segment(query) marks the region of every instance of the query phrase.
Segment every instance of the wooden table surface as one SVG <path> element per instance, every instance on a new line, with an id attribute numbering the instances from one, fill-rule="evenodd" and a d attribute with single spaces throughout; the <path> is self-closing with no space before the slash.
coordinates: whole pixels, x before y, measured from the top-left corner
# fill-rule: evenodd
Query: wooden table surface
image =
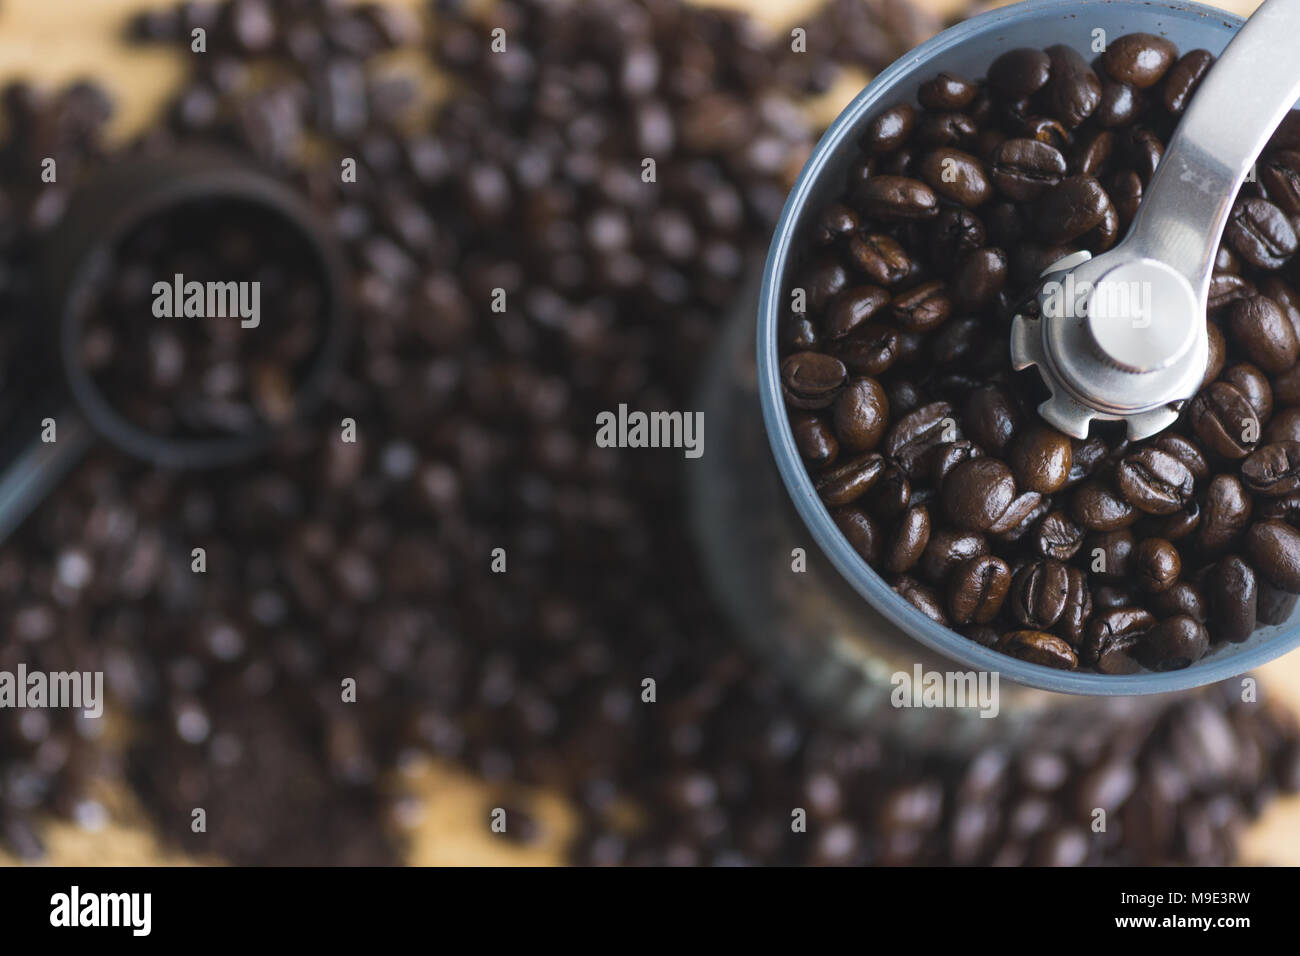
<path id="1" fill-rule="evenodd" d="M 60 84 L 91 75 L 113 93 L 118 109 L 112 132 L 115 137 L 126 137 L 150 121 L 182 75 L 181 61 L 170 50 L 128 49 L 119 41 L 123 23 L 133 10 L 174 5 L 172 0 L 4 0 L 0 5 L 0 84 L 17 76 L 43 84 Z M 391 825 L 409 841 L 409 861 L 414 864 L 543 865 L 561 862 L 564 846 L 575 829 L 575 810 L 556 794 L 538 792 L 530 802 L 540 827 L 541 838 L 531 846 L 519 848 L 491 835 L 485 823 L 491 807 L 499 802 L 490 788 L 460 768 L 429 762 L 402 769 L 391 785 L 401 795 Z M 108 821 L 92 832 L 62 821 L 50 820 L 43 829 L 51 864 L 90 865 L 186 864 L 196 862 L 165 849 L 154 836 L 143 813 L 119 787 L 104 787 L 98 796 L 108 812 Z M 1244 839 L 1243 861 L 1300 865 L 1300 799 L 1278 800 Z M 789 27 L 818 5 L 819 0 L 713 0 L 714 5 L 750 12 L 773 27 Z M 1271 691 L 1288 699 L 1300 712 L 1300 655 L 1299 651 L 1259 672 Z M 944 17 L 970 6 L 963 0 L 917 0 Z M 1222 0 L 1218 5 L 1242 14 L 1257 7 L 1257 0 Z M 856 92 L 856 86 L 835 91 L 834 111 Z M 418 8 L 424 0 L 389 0 Z M 0 853 L 0 865 L 16 862 Z"/>

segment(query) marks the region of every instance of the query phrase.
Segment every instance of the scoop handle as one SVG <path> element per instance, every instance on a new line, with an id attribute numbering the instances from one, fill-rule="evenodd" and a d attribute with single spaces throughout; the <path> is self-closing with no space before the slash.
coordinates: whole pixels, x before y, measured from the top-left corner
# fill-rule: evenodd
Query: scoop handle
<path id="1" fill-rule="evenodd" d="M 1287 113 L 1300 97 L 1300 60 L 1295 49 L 1300 33 L 1300 0 L 1266 0 L 1236 33 L 1196 90 L 1147 189 L 1126 242 L 1144 255 L 1169 265 L 1189 280 L 1202 303 L 1207 299 L 1213 262 L 1236 196 L 1252 166 Z"/>
<path id="2" fill-rule="evenodd" d="M 0 543 L 4 542 L 57 485 L 64 475 L 81 460 L 96 440 L 94 432 L 81 414 L 69 403 L 58 414 L 49 416 L 55 423 L 55 441 L 42 441 L 38 434 L 29 434 L 8 463 L 0 477 Z"/>

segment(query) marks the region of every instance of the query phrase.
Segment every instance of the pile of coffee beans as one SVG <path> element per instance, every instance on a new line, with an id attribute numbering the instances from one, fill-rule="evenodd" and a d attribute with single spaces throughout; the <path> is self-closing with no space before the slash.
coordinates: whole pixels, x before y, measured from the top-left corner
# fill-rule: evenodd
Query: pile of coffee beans
<path id="1" fill-rule="evenodd" d="M 297 395 L 328 328 L 326 287 L 308 241 L 280 216 L 250 204 L 225 200 L 188 202 L 138 225 L 115 250 L 99 289 L 88 295 L 80 351 L 82 362 L 102 396 L 115 411 L 155 437 L 171 439 L 250 433 L 260 427 L 285 424 L 297 414 Z"/>
<path id="2" fill-rule="evenodd" d="M 583 863 L 1214 862 L 1231 857 L 1238 827 L 1280 789 L 1294 789 L 1299 734 L 1287 715 L 1223 691 L 1178 702 L 1140 723 L 1093 727 L 1068 753 L 955 759 L 915 753 L 874 730 L 846 734 L 811 714 L 728 633 L 692 559 L 680 457 L 597 449 L 592 438 L 595 413 L 618 406 L 690 408 L 699 366 L 751 245 L 761 249 L 811 136 L 775 63 L 791 63 L 788 36 L 768 46 L 748 19 L 662 0 L 497 3 L 478 15 L 440 3 L 431 29 L 390 9 L 320 0 L 240 0 L 150 12 L 132 34 L 188 49 L 190 29 L 205 25 L 210 40 L 160 126 L 131 148 L 164 153 L 181 143 L 220 142 L 283 174 L 329 218 L 351 256 L 357 341 L 332 402 L 259 461 L 207 474 L 155 471 L 104 450 L 88 459 L 0 552 L 0 667 L 104 669 L 111 711 L 130 719 L 126 759 L 95 738 L 102 724 L 47 710 L 0 721 L 0 823 L 10 850 L 40 855 L 39 813 L 54 810 L 90 824 L 104 816 L 86 783 L 103 774 L 129 778 L 159 831 L 178 849 L 244 863 L 387 863 L 400 859 L 387 814 L 393 769 L 423 754 L 463 764 L 501 791 L 543 784 L 570 798 L 582 827 L 570 857 Z M 21 258 L 58 217 L 61 190 L 37 185 L 40 156 L 58 142 L 61 168 L 90 170 L 101 161 L 102 100 L 81 86 L 44 101 L 19 86 L 8 91 L 0 163 L 19 241 L 6 248 L 0 310 L 17 315 L 31 302 Z M 388 49 L 418 51 L 457 82 L 449 101 L 426 114 L 410 80 L 381 70 Z M 1081 839 L 1079 806 L 1113 808 L 1127 821 Z M 921 38 L 885 30 L 875 40 L 881 67 Z M 338 182 L 343 157 L 358 158 L 357 183 Z M 357 421 L 357 443 L 338 440 L 341 418 Z M 808 810 L 808 832 L 791 832 L 793 808 Z M 657 183 L 640 181 L 645 157 L 658 159 Z M 191 571 L 191 548 L 206 548 L 207 572 Z M 508 799 L 512 821 L 529 813 L 523 794 Z M 496 27 L 508 31 L 506 53 L 490 53 Z M 495 547 L 506 549 L 506 573 L 489 571 Z M 657 680 L 657 702 L 640 701 L 644 678 Z M 340 700 L 346 678 L 357 681 L 356 703 Z M 506 312 L 490 310 L 495 288 L 506 290 Z M 536 839 L 533 826 L 503 838 Z M 191 829 L 200 806 L 208 829 Z"/>
<path id="3" fill-rule="evenodd" d="M 1235 204 L 1215 263 L 1207 321 L 1212 354 L 1203 384 L 1174 426 L 1148 440 L 1129 442 L 1120 423 L 1095 423 L 1088 440 L 1073 440 L 1039 419 L 1035 407 L 1047 395 L 1035 369 L 1016 374 L 1010 366 L 1009 327 L 1043 269 L 1074 250 L 1107 250 L 1129 226 L 1174 128 L 1214 58 L 1202 49 L 1181 55 L 1165 37 L 1135 33 L 1115 39 L 1091 64 L 1069 46 L 1010 50 L 995 58 L 982 80 L 942 72 L 919 86 L 916 105 L 901 102 L 873 117 L 839 200 L 820 211 L 790 286 L 806 295 L 807 308 L 783 319 L 781 377 L 794 438 L 822 500 L 859 554 L 925 615 L 986 646 L 1043 666 L 1117 674 L 1189 667 L 1217 647 L 1289 618 L 1300 590 L 1300 298 L 1292 283 L 1300 214 L 1300 128 L 1293 113 L 1276 134 Z"/>

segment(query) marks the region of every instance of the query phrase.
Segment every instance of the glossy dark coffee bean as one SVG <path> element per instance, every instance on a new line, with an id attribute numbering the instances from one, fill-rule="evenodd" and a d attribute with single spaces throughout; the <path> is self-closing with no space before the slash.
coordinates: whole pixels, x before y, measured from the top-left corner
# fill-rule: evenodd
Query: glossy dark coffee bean
<path id="1" fill-rule="evenodd" d="M 1011 572 L 1005 562 L 993 556 L 986 555 L 971 559 L 958 566 L 953 570 L 948 586 L 948 611 L 950 619 L 957 624 L 988 624 L 995 618 L 1001 609 L 1011 584 Z"/>
<path id="2" fill-rule="evenodd" d="M 908 508 L 899 521 L 892 540 L 884 555 L 884 569 L 890 573 L 899 574 L 910 571 L 921 559 L 929 543 L 932 529 L 928 508 L 918 505 Z"/>
<path id="3" fill-rule="evenodd" d="M 949 269 L 967 255 L 983 247 L 986 239 L 985 227 L 979 216 L 967 209 L 949 206 L 942 209 L 930 226 L 929 243 L 930 260 Z"/>
<path id="4" fill-rule="evenodd" d="M 1194 488 L 1193 474 L 1176 458 L 1155 448 L 1147 448 L 1126 456 L 1115 469 L 1115 480 L 1119 491 L 1130 504 L 1148 514 L 1167 515 L 1183 509 L 1191 499 Z"/>
<path id="5" fill-rule="evenodd" d="M 1149 612 L 1139 607 L 1117 607 L 1094 614 L 1086 629 L 1085 636 L 1080 652 L 1082 662 L 1095 666 L 1104 673 L 1118 674 L 1135 672 L 1141 668 L 1135 656 L 1136 646 L 1143 636 L 1156 626 L 1156 618 Z"/>
<path id="6" fill-rule="evenodd" d="M 968 458 L 952 470 L 944 481 L 941 492 L 944 513 L 957 527 L 970 531 L 986 531 L 994 525 L 1012 503 L 1016 493 L 1014 479 L 1009 468 L 1001 461 L 993 457 Z"/>
<path id="7" fill-rule="evenodd" d="M 897 295 L 890 303 L 889 310 L 892 321 L 902 330 L 915 332 L 928 332 L 945 322 L 952 313 L 953 304 L 944 280 L 934 280 Z"/>
<path id="8" fill-rule="evenodd" d="M 1293 217 L 1300 213 L 1300 150 L 1280 150 L 1267 156 L 1258 166 L 1258 178 L 1269 199 L 1286 214 Z"/>
<path id="9" fill-rule="evenodd" d="M 1246 362 L 1239 362 L 1224 369 L 1220 376 L 1223 380 L 1236 387 L 1247 398 L 1261 423 L 1268 422 L 1273 412 L 1273 399 L 1272 390 L 1267 377 L 1258 367 Z"/>
<path id="10" fill-rule="evenodd" d="M 832 259 L 822 259 L 814 264 L 801 275 L 797 286 L 806 292 L 809 307 L 816 313 L 822 311 L 830 301 L 847 287 L 849 283 L 848 273 L 839 261 Z"/>
<path id="11" fill-rule="evenodd" d="M 1071 172 L 1098 178 L 1107 172 L 1113 155 L 1116 151 L 1117 138 L 1114 133 L 1108 130 L 1101 130 L 1074 153 L 1071 162 Z"/>
<path id="12" fill-rule="evenodd" d="M 952 147 L 941 147 L 929 151 L 922 156 L 919 169 L 919 175 L 937 195 L 951 202 L 970 208 L 978 207 L 990 197 L 991 187 L 982 162 L 975 156 Z"/>
<path id="13" fill-rule="evenodd" d="M 901 244 L 890 236 L 878 233 L 855 235 L 849 240 L 848 251 L 849 257 L 854 266 L 872 282 L 884 286 L 893 286 L 907 279 L 914 267 L 911 258 Z"/>
<path id="14" fill-rule="evenodd" d="M 1138 519 L 1139 512 L 1120 495 L 1102 482 L 1091 480 L 1080 485 L 1071 495 L 1070 515 L 1079 525 L 1090 531 L 1112 531 L 1128 527 Z"/>
<path id="15" fill-rule="evenodd" d="M 1138 660 L 1151 670 L 1164 671 L 1183 669 L 1190 666 L 1204 656 L 1209 648 L 1209 635 L 1203 623 L 1188 615 L 1177 615 L 1164 620 L 1142 636 L 1137 645 L 1136 654 Z"/>
<path id="16" fill-rule="evenodd" d="M 927 544 L 923 552 L 919 569 L 923 579 L 936 583 L 943 582 L 954 568 L 972 558 L 989 553 L 987 541 L 983 535 L 971 532 L 961 532 L 946 528 L 937 528 L 932 530 Z"/>
<path id="17" fill-rule="evenodd" d="M 1205 587 L 1210 613 L 1210 632 L 1216 641 L 1244 642 L 1256 628 L 1258 589 L 1254 569 L 1238 556 L 1232 555 L 1221 560 L 1207 577 Z"/>
<path id="18" fill-rule="evenodd" d="M 1181 580 L 1166 590 L 1155 595 L 1151 603 L 1152 610 L 1162 618 L 1186 615 L 1203 624 L 1208 621 L 1208 607 L 1204 597 L 1199 589 L 1189 581 Z"/>
<path id="19" fill-rule="evenodd" d="M 1251 281 L 1239 275 L 1223 273 L 1216 273 L 1212 276 L 1208 296 L 1208 307 L 1211 312 L 1225 307 L 1238 300 L 1256 294 L 1256 288 Z M 1207 381 L 1217 377 L 1217 369 L 1214 376 L 1207 375 Z"/>
<path id="20" fill-rule="evenodd" d="M 1225 240 L 1243 260 L 1260 269 L 1279 269 L 1296 253 L 1297 237 L 1293 227 L 1283 210 L 1267 200 L 1260 198 L 1246 198 L 1238 201 L 1233 208 L 1224 234 Z"/>
<path id="21" fill-rule="evenodd" d="M 953 408 L 949 403 L 941 401 L 928 403 L 903 415 L 893 422 L 886 436 L 884 452 L 889 458 L 901 462 L 913 462 L 924 450 L 941 441 L 957 439 Z M 951 427 L 953 434 L 948 434 Z"/>
<path id="22" fill-rule="evenodd" d="M 1083 542 L 1084 554 L 1090 573 L 1095 580 L 1113 584 L 1133 585 L 1134 559 L 1137 546 L 1133 533 L 1126 529 L 1107 532 L 1093 532 L 1087 535 Z"/>
<path id="23" fill-rule="evenodd" d="M 818 416 L 810 412 L 793 412 L 790 417 L 791 427 L 796 444 L 802 457 L 813 467 L 821 467 L 834 461 L 839 452 L 839 444 L 831 428 Z"/>
<path id="24" fill-rule="evenodd" d="M 1101 98 L 1092 118 L 1103 128 L 1110 129 L 1128 126 L 1137 121 L 1142 114 L 1143 101 L 1135 89 L 1126 83 L 1105 79 L 1102 84 Z"/>
<path id="25" fill-rule="evenodd" d="M 852 236 L 858 230 L 859 222 L 856 213 L 845 205 L 838 203 L 833 203 L 824 209 L 817 220 L 814 229 L 814 241 L 820 245 L 828 245 L 840 239 Z"/>
<path id="26" fill-rule="evenodd" d="M 890 302 L 890 294 L 879 286 L 863 285 L 844 289 L 830 304 L 825 318 L 824 330 L 828 341 L 833 342 L 846 338 L 863 326 L 874 316 L 882 311 Z"/>
<path id="27" fill-rule="evenodd" d="M 1235 301 L 1229 309 L 1229 329 L 1234 345 L 1264 371 L 1272 373 L 1281 372 L 1293 366 L 1300 355 L 1300 342 L 1293 327 L 1276 303 L 1260 294 Z"/>
<path id="28" fill-rule="evenodd" d="M 1231 547 L 1250 521 L 1252 506 L 1251 499 L 1238 477 L 1230 474 L 1218 474 L 1211 480 L 1205 492 L 1202 507 L 1203 518 L 1196 532 L 1195 543 L 1198 550 L 1205 555 L 1215 555 Z"/>
<path id="29" fill-rule="evenodd" d="M 1286 440 L 1261 446 L 1246 457 L 1241 466 L 1242 481 L 1251 492 L 1269 497 L 1279 497 L 1300 491 L 1300 441 Z"/>
<path id="30" fill-rule="evenodd" d="M 1034 630 L 1010 631 L 1003 635 L 997 646 L 998 650 L 1024 661 L 1061 670 L 1072 670 L 1077 669 L 1079 661 L 1076 653 L 1065 640 L 1052 634 Z"/>
<path id="31" fill-rule="evenodd" d="M 1137 544 L 1133 557 L 1133 568 L 1138 586 L 1148 593 L 1159 593 L 1169 589 L 1177 581 L 1182 569 L 1181 557 L 1176 547 L 1169 541 L 1158 538 L 1146 538 Z"/>
<path id="32" fill-rule="evenodd" d="M 1063 511 L 1057 510 L 1046 514 L 1033 533 L 1032 549 L 1038 556 L 1064 562 L 1068 561 L 1078 553 L 1084 542 L 1084 532 Z"/>
<path id="33" fill-rule="evenodd" d="M 1247 530 L 1244 541 L 1246 555 L 1256 572 L 1274 586 L 1289 593 L 1300 593 L 1300 530 L 1280 520 L 1265 520 L 1253 523 Z"/>
<path id="34" fill-rule="evenodd" d="M 881 323 L 869 322 L 857 328 L 851 336 L 828 345 L 832 353 L 852 374 L 860 375 L 879 376 L 892 367 L 903 354 L 904 346 L 900 332 L 891 326 Z"/>
<path id="35" fill-rule="evenodd" d="M 888 523 L 892 523 L 904 513 L 912 502 L 912 488 L 909 480 L 900 468 L 890 463 L 885 469 L 881 476 L 862 500 L 865 507 L 875 515 Z"/>
<path id="36" fill-rule="evenodd" d="M 1049 55 L 1041 50 L 1030 48 L 1018 48 L 999 55 L 990 66 L 988 73 L 989 84 L 1008 97 L 1025 97 L 1037 92 L 1047 84 L 1051 75 L 1051 63 Z"/>
<path id="37" fill-rule="evenodd" d="M 1072 443 L 1068 437 L 1043 422 L 1037 422 L 1030 425 L 1014 438 L 1007 451 L 1008 461 L 1019 488 L 1044 494 L 1053 494 L 1065 487 L 1070 477 L 1072 462 Z"/>
<path id="38" fill-rule="evenodd" d="M 840 531 L 856 552 L 867 562 L 874 565 L 880 562 L 883 546 L 883 530 L 878 520 L 858 507 L 850 506 L 832 511 L 831 516 Z"/>
<path id="39" fill-rule="evenodd" d="M 960 261 L 951 281 L 951 294 L 956 307 L 963 310 L 983 310 L 996 303 L 1006 284 L 1008 273 L 1008 259 L 1002 249 L 995 247 L 986 247 L 969 254 Z"/>
<path id="40" fill-rule="evenodd" d="M 1153 447 L 1174 457 L 1188 469 L 1196 483 L 1203 483 L 1211 477 L 1211 470 L 1202 450 L 1191 438 L 1173 432 L 1167 431 L 1157 436 L 1152 443 Z"/>
<path id="41" fill-rule="evenodd" d="M 781 366 L 781 379 L 786 402 L 793 407 L 803 409 L 815 409 L 827 407 L 831 404 L 847 380 L 847 370 L 839 360 L 819 352 L 798 352 L 784 359 Z"/>
<path id="42" fill-rule="evenodd" d="M 1200 49 L 1187 52 L 1175 63 L 1166 76 L 1162 92 L 1162 100 L 1165 107 L 1171 114 L 1178 115 L 1184 111 L 1201 80 L 1216 58 L 1208 51 Z"/>
<path id="43" fill-rule="evenodd" d="M 1050 189 L 1057 186 L 1066 177 L 1068 165 L 1064 155 L 1055 147 L 1031 138 L 1008 139 L 998 147 L 991 161 L 990 174 L 993 183 L 1001 194 L 1019 203 L 1037 199 Z"/>
<path id="44" fill-rule="evenodd" d="M 1020 414 L 1014 401 L 1005 389 L 995 384 L 974 389 L 968 397 L 962 411 L 965 434 L 989 455 L 1001 456 L 1016 432 L 1020 422 Z"/>
<path id="45" fill-rule="evenodd" d="M 1065 609 L 1069 592 L 1069 576 L 1067 566 L 1063 563 L 1050 558 L 1030 562 L 1016 572 L 1012 580 L 1008 605 L 1011 615 L 1017 623 L 1025 627 L 1043 630 L 1051 628 L 1061 616 Z"/>
<path id="46" fill-rule="evenodd" d="M 918 125 L 915 138 L 918 146 L 923 148 L 944 147 L 973 147 L 979 130 L 972 119 L 964 113 L 956 112 L 929 112 L 924 115 Z"/>
<path id="47" fill-rule="evenodd" d="M 1107 179 L 1107 190 L 1117 214 L 1121 228 L 1126 228 L 1135 218 L 1143 196 L 1143 184 L 1137 174 L 1131 170 L 1124 170 L 1113 174 Z"/>
<path id="48" fill-rule="evenodd" d="M 1300 338 L 1300 294 L 1288 283 L 1273 273 L 1261 278 L 1257 286 L 1259 293 L 1269 298 L 1280 308 Z"/>
<path id="49" fill-rule="evenodd" d="M 1300 406 L 1300 365 L 1275 375 L 1272 380 L 1273 391 L 1275 402 L 1280 405 L 1295 406 Z"/>
<path id="50" fill-rule="evenodd" d="M 1255 447 L 1261 428 L 1258 417 L 1248 399 L 1235 387 L 1225 382 L 1216 381 L 1200 391 L 1189 403 L 1188 414 L 1193 431 L 1201 444 L 1214 453 L 1230 459 L 1244 458 Z"/>
<path id="51" fill-rule="evenodd" d="M 1091 176 L 1074 176 L 1066 179 L 1046 193 L 1037 205 L 1036 227 L 1039 235 L 1050 243 L 1070 243 L 1104 224 L 1108 213 L 1114 212 L 1108 196 L 1098 181 Z"/>
<path id="52" fill-rule="evenodd" d="M 1101 80 L 1079 53 L 1069 46 L 1057 45 L 1046 49 L 1051 65 L 1051 77 L 1044 91 L 1049 112 L 1072 129 L 1081 125 L 1095 110 L 1101 98 Z"/>
<path id="53" fill-rule="evenodd" d="M 907 104 L 900 104 L 886 110 L 874 118 L 869 125 L 862 144 L 864 149 L 873 154 L 880 155 L 894 151 L 907 141 L 915 127 L 916 117 L 914 108 Z"/>
<path id="54" fill-rule="evenodd" d="M 841 459 L 832 469 L 821 474 L 814 480 L 814 485 L 823 502 L 832 508 L 852 503 L 865 494 L 879 478 L 885 467 L 885 462 L 880 455 L 869 452 L 848 460 Z"/>
<path id="55" fill-rule="evenodd" d="M 939 212 L 939 204 L 936 195 L 926 183 L 918 179 L 896 175 L 882 175 L 871 178 L 864 186 L 860 192 L 863 209 L 870 217 L 889 222 L 898 222 L 931 219 Z"/>
<path id="56" fill-rule="evenodd" d="M 1263 440 L 1266 444 L 1300 441 L 1300 407 L 1289 407 L 1281 410 L 1269 420 L 1264 429 Z"/>
<path id="57" fill-rule="evenodd" d="M 835 434 L 842 448 L 849 453 L 868 451 L 875 449 L 882 439 L 889 421 L 889 407 L 887 395 L 878 381 L 870 377 L 863 376 L 850 380 L 835 399 L 832 414 Z"/>
<path id="58" fill-rule="evenodd" d="M 944 72 L 920 85 L 917 95 L 918 100 L 924 108 L 934 111 L 959 111 L 964 110 L 973 103 L 979 91 L 978 86 L 969 80 L 951 73 Z"/>
<path id="59" fill-rule="evenodd" d="M 915 608 L 934 622 L 947 627 L 949 622 L 939 595 L 934 589 L 912 578 L 903 576 L 894 585 L 894 590 Z"/>
<path id="60" fill-rule="evenodd" d="M 1120 37 L 1110 43 L 1100 60 L 1102 69 L 1117 81 L 1126 83 L 1138 89 L 1144 90 L 1159 83 L 1173 64 L 1177 56 L 1177 48 L 1168 38 L 1146 33 L 1134 33 Z"/>

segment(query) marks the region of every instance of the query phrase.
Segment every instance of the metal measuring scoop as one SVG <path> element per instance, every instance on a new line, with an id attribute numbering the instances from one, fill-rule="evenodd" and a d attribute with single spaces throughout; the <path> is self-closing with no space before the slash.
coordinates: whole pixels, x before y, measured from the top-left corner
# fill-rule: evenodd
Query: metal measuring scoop
<path id="1" fill-rule="evenodd" d="M 1207 297 L 1215 255 L 1236 196 L 1251 167 L 1286 114 L 1300 97 L 1300 66 L 1293 51 L 1300 32 L 1300 0 L 1267 0 L 1238 32 L 1200 84 L 1166 150 L 1126 237 L 1115 248 L 1095 257 L 1084 251 L 1065 257 L 1045 270 L 1038 297 L 1039 316 L 1016 315 L 1011 330 L 1011 355 L 1016 370 L 1035 366 L 1053 395 L 1037 409 L 1044 419 L 1066 434 L 1084 439 L 1093 419 L 1126 421 L 1129 439 L 1144 439 L 1176 421 L 1182 404 L 1199 390 L 1208 362 Z"/>
<path id="2" fill-rule="evenodd" d="M 40 340 L 55 359 L 54 394 L 28 400 L 1 446 L 11 457 L 0 478 L 0 541 L 4 540 L 100 438 L 139 459 L 161 467 L 180 469 L 214 468 L 243 461 L 265 450 L 287 428 L 321 402 L 340 364 L 347 335 L 345 260 L 331 232 L 291 189 L 225 154 L 203 151 L 123 161 L 105 170 L 73 195 L 63 219 L 46 241 L 40 255 L 45 324 Z M 294 394 L 294 419 L 276 425 L 264 424 L 231 435 L 176 438 L 156 436 L 122 416 L 105 397 L 81 363 L 80 346 L 84 325 L 119 243 L 139 225 L 170 210 L 207 200 L 250 205 L 278 218 L 299 236 L 314 262 L 322 293 L 319 342 L 311 364 Z M 56 441 L 45 443 L 40 438 L 41 422 L 48 417 L 56 422 Z"/>

